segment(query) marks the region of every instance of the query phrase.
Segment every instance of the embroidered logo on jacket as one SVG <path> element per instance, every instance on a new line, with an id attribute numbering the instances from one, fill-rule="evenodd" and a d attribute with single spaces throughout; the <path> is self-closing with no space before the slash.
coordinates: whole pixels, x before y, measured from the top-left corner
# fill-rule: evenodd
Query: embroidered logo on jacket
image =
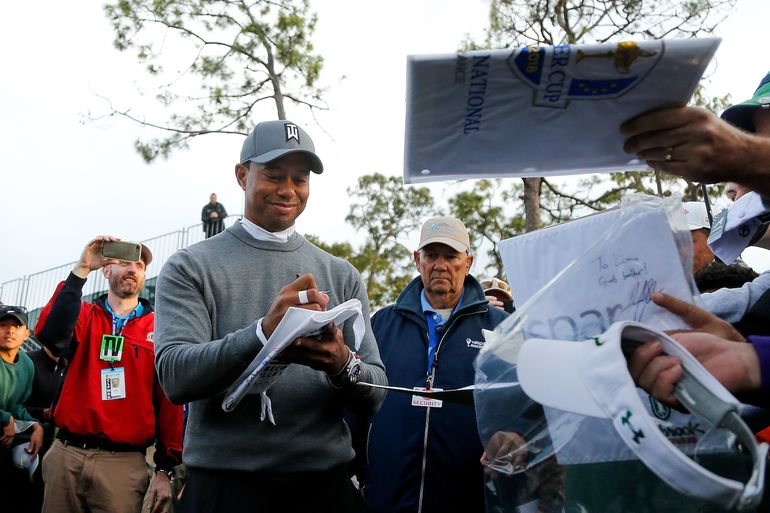
<path id="1" fill-rule="evenodd" d="M 471 348 L 480 349 L 484 346 L 485 341 L 476 341 L 466 337 L 466 341 L 467 347 Z"/>
<path id="2" fill-rule="evenodd" d="M 147 333 L 146 340 L 147 341 L 151 343 L 154 343 L 154 331 L 152 331 Z"/>

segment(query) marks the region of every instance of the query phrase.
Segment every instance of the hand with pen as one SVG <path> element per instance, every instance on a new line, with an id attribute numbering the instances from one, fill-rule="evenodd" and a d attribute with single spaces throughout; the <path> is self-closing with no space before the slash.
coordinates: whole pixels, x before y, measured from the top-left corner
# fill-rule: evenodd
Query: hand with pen
<path id="1" fill-rule="evenodd" d="M 351 352 L 345 344 L 342 332 L 333 324 L 328 324 L 320 334 L 315 337 L 298 337 L 280 353 L 280 360 L 284 362 L 301 364 L 326 373 L 332 375 L 336 374 L 343 370 L 349 361 Z M 303 308 L 318 311 L 326 311 L 329 300 L 329 296 L 323 291 L 319 291 L 313 274 L 305 274 L 283 287 L 262 320 L 262 332 L 269 338 L 286 312 L 289 307 Z"/>

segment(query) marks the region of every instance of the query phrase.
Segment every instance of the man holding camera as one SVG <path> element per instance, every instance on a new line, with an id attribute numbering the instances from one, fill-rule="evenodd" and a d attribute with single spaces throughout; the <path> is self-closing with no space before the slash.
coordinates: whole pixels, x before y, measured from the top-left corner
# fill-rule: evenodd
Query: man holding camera
<path id="1" fill-rule="evenodd" d="M 136 247 L 137 262 L 131 255 L 121 256 L 125 261 L 103 255 L 120 239 L 110 236 L 99 236 L 87 244 L 71 273 L 58 287 L 41 313 L 36 328 L 36 336 L 54 355 L 67 358 L 70 364 L 60 392 L 53 405 L 53 418 L 59 430 L 56 440 L 42 462 L 45 486 L 43 512 L 107 511 L 133 513 L 140 511 L 148 483 L 145 461 L 145 450 L 155 442 L 156 475 L 150 487 L 149 498 L 152 512 L 167 512 L 171 502 L 171 485 L 174 466 L 181 462 L 183 419 L 182 407 L 171 405 L 160 386 L 154 366 L 154 314 L 150 303 L 139 295 L 145 280 L 145 269 L 153 257 L 147 246 Z M 93 302 L 81 302 L 82 289 L 90 272 L 100 268 L 109 285 L 108 291 Z"/>

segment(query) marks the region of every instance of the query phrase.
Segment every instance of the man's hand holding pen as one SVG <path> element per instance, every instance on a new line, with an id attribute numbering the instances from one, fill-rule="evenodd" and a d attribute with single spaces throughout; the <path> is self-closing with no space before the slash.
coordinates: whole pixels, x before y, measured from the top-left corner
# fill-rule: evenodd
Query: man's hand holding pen
<path id="1" fill-rule="evenodd" d="M 329 300 L 329 296 L 325 293 L 318 290 L 315 280 L 312 274 L 307 274 L 299 276 L 292 282 L 283 287 L 269 309 L 262 321 L 262 329 L 265 336 L 269 338 L 282 319 L 289 307 L 301 308 L 318 311 L 326 311 Z"/>
<path id="2" fill-rule="evenodd" d="M 351 352 L 345 344 L 342 332 L 333 323 L 326 326 L 320 334 L 314 337 L 300 337 L 296 339 L 280 353 L 280 360 L 284 362 L 301 364 L 332 375 L 336 374 L 345 368 L 350 358 Z M 301 308 L 318 311 L 326 311 L 329 300 L 328 293 L 319 290 L 312 274 L 306 274 L 297 277 L 294 281 L 283 287 L 262 321 L 262 330 L 266 337 L 270 337 L 289 307 Z"/>

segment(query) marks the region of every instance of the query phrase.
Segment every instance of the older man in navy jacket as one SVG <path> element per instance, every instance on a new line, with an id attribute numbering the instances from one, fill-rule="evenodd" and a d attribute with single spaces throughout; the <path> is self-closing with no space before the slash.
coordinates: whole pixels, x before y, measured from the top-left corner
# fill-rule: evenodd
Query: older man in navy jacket
<path id="1" fill-rule="evenodd" d="M 452 389 L 471 385 L 474 381 L 473 361 L 484 343 L 482 329 L 492 330 L 508 315 L 501 309 L 490 307 L 478 281 L 469 274 L 473 260 L 467 229 L 458 218 L 437 217 L 425 221 L 414 260 L 420 275 L 405 288 L 395 303 L 380 310 L 372 317 L 372 324 L 390 384 L 403 387 Z M 374 513 L 422 512 L 467 513 L 484 512 L 483 472 L 479 461 L 483 450 L 477 429 L 474 407 L 401 394 L 389 394 L 371 426 L 364 493 L 370 511 Z"/>

